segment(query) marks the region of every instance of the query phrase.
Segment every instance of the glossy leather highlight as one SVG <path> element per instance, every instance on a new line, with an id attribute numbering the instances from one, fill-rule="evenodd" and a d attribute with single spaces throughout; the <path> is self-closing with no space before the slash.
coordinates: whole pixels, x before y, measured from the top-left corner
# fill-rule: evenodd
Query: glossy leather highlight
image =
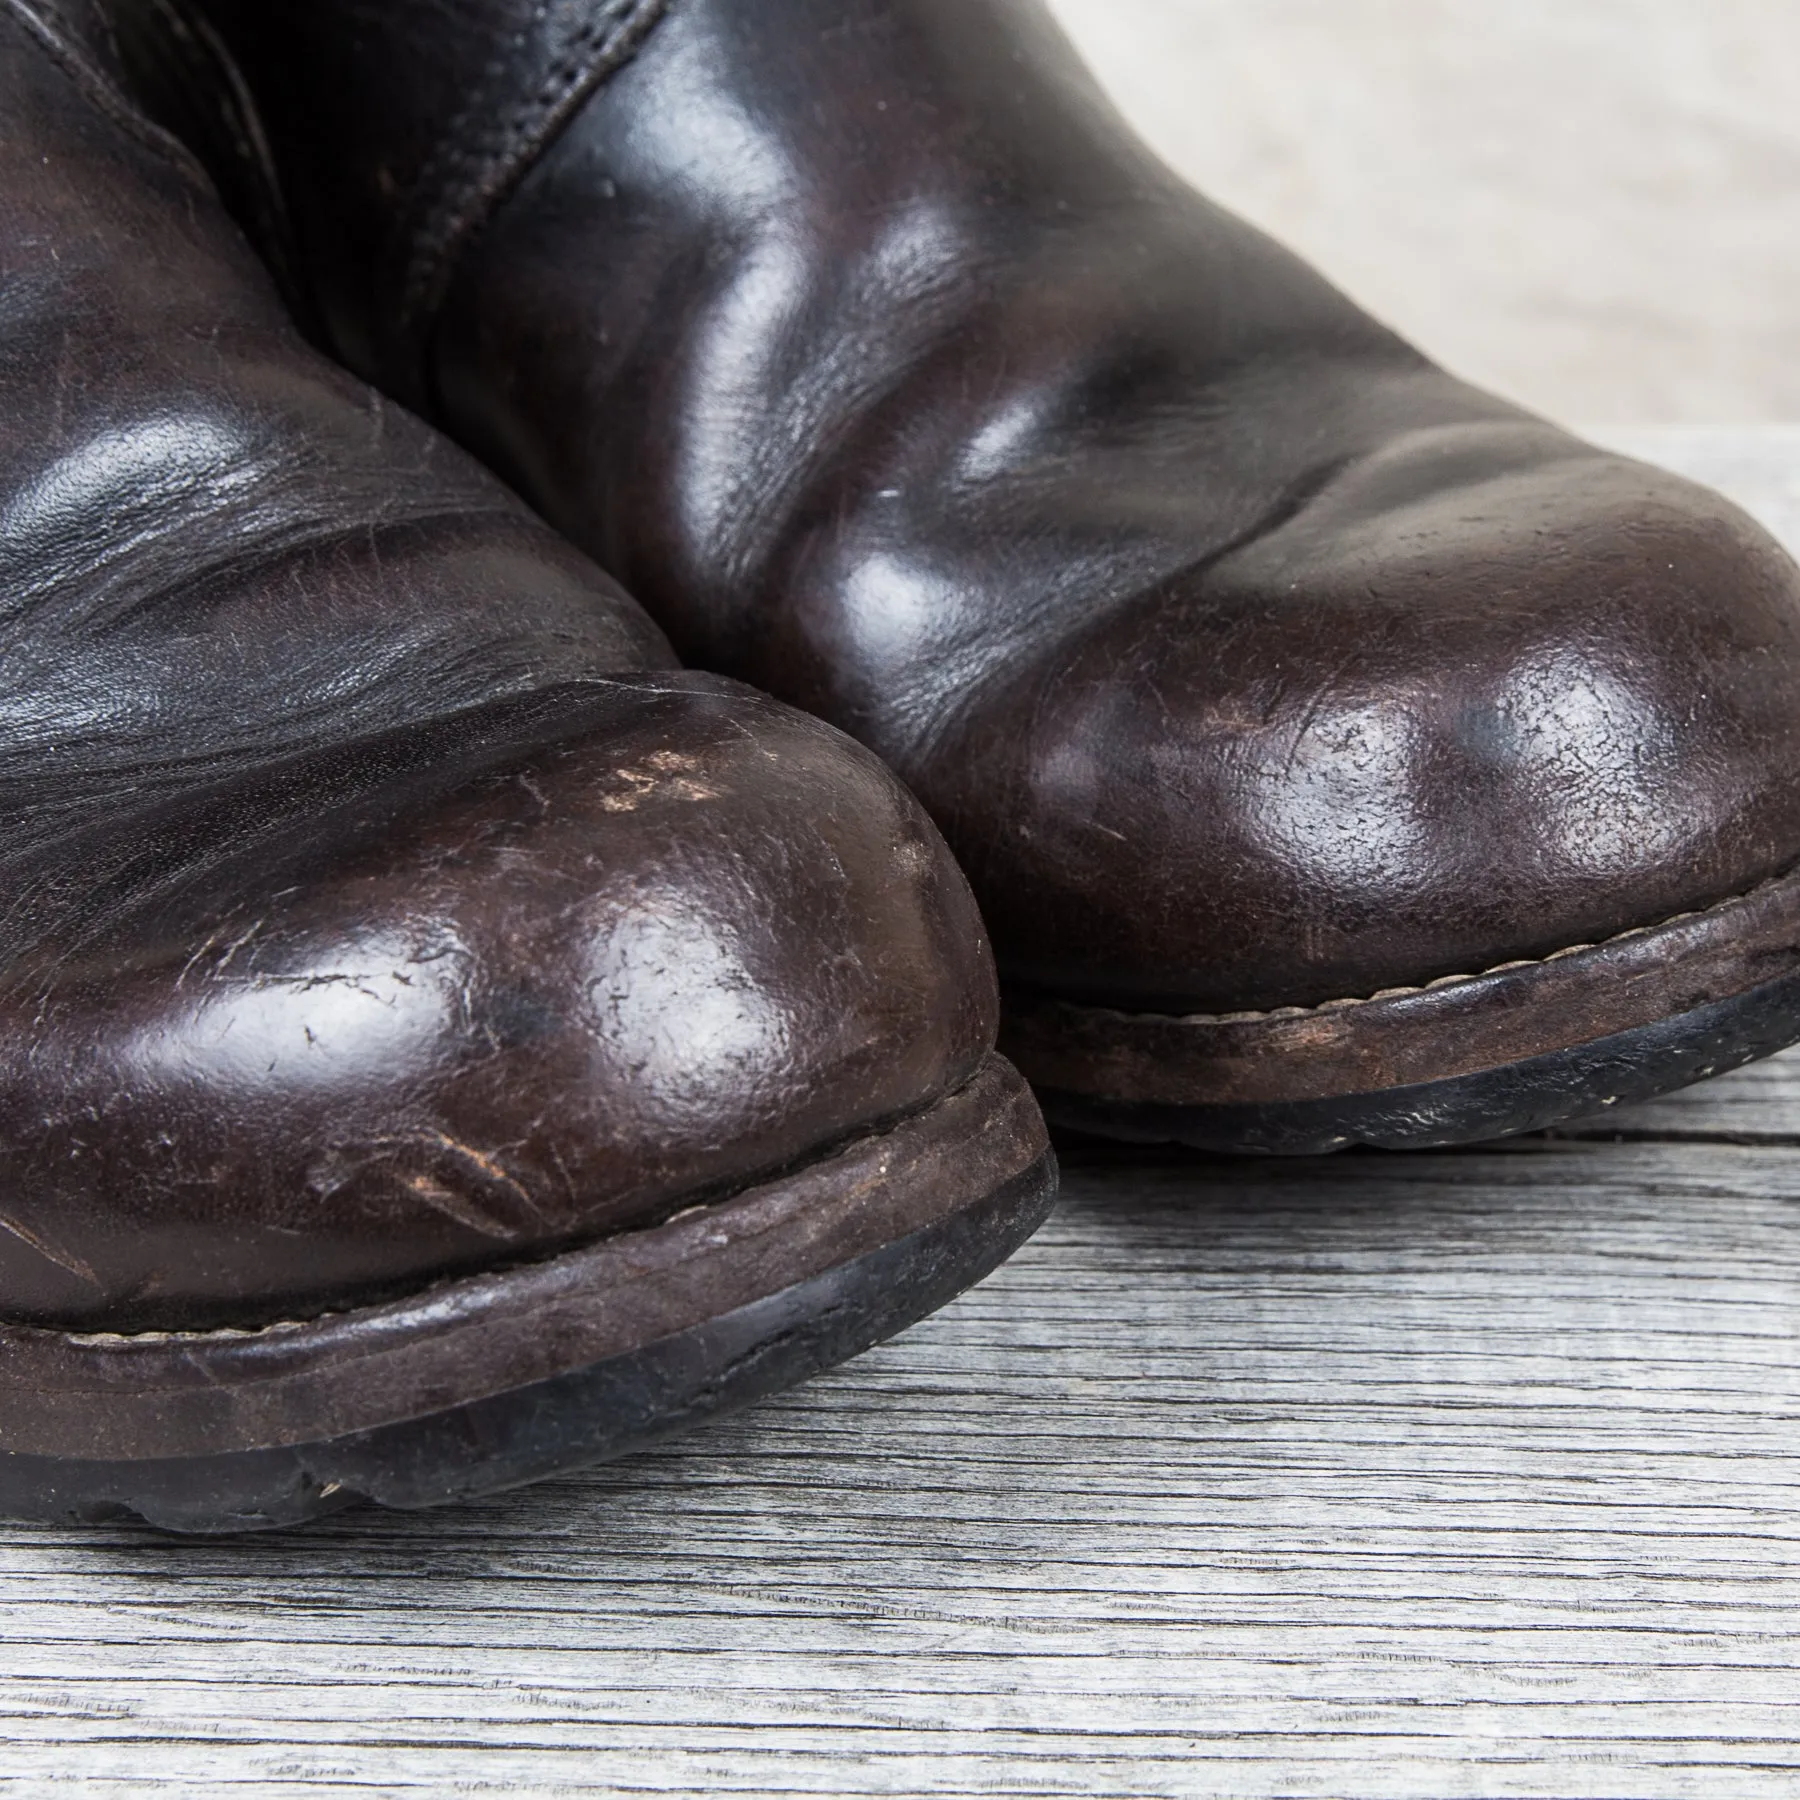
<path id="1" fill-rule="evenodd" d="M 1186 189 L 1131 136 L 1035 0 L 676 0 L 549 140 L 488 173 L 491 213 L 467 243 L 428 331 L 407 311 L 409 263 L 477 91 L 489 106 L 524 27 L 511 0 L 180 0 L 228 48 L 259 108 L 291 233 L 333 346 L 368 375 L 429 402 L 435 416 L 636 591 L 687 659 L 751 680 L 853 731 L 913 785 L 964 860 L 1015 988 L 1081 1002 L 1174 1013 L 1310 1005 L 1549 953 L 1739 894 L 1800 859 L 1800 573 L 1755 524 L 1714 494 L 1590 446 L 1439 371 L 1281 249 Z M 165 113 L 196 118 L 195 86 L 161 70 Z M 553 22 L 607 11 L 587 0 L 532 15 Z M 533 104 L 532 75 L 504 103 Z"/>

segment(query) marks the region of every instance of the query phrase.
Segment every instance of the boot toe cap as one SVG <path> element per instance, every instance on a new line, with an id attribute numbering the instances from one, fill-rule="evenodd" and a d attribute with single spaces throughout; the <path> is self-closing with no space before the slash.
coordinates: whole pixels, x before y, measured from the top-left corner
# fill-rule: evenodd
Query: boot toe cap
<path id="1" fill-rule="evenodd" d="M 1313 1004 L 1548 954 L 1733 896 L 1800 859 L 1800 570 L 1752 521 L 1708 490 L 1528 425 L 1418 433 L 1343 470 L 1288 520 L 1215 564 L 1135 597 L 991 692 L 950 750 L 965 757 L 974 730 L 1003 762 L 983 818 L 967 794 L 942 807 L 1015 981 L 1099 1003 L 1198 1011 Z"/>
<path id="2" fill-rule="evenodd" d="M 727 682 L 660 676 L 598 687 L 545 742 L 437 759 L 424 800 L 403 781 L 292 823 L 288 842 L 208 875 L 181 900 L 11 984 L 0 1083 L 10 1166 L 0 1268 L 7 1317 L 106 1328 L 258 1324 L 639 1226 L 788 1166 L 927 1104 L 967 1080 L 993 1042 L 992 966 L 968 890 L 932 826 L 885 769 L 836 733 Z"/>

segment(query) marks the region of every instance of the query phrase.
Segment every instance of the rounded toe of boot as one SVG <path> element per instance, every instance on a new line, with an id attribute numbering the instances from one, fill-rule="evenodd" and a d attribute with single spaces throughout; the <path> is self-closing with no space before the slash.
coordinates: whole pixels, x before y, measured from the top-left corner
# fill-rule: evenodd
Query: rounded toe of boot
<path id="1" fill-rule="evenodd" d="M 355 794 L 288 792 L 256 842 L 13 979 L 1 1091 L 11 1168 L 0 1249 L 8 1305 L 6 1486 L 16 1509 L 86 1516 L 121 1512 L 192 1530 L 287 1522 L 360 1496 L 410 1506 L 509 1484 L 631 1445 L 797 1378 L 906 1324 L 990 1268 L 1042 1218 L 1054 1179 L 1039 1117 L 1020 1079 L 994 1055 L 993 970 L 970 895 L 934 828 L 880 764 L 834 732 L 724 681 L 659 676 L 606 684 L 525 718 L 450 721 L 422 759 Z"/>
<path id="2" fill-rule="evenodd" d="M 1417 432 L 1338 471 L 1290 517 L 1200 572 L 1140 595 L 1011 680 L 971 726 L 1008 769 L 991 814 L 949 820 L 1006 957 L 1010 1050 L 1070 1123 L 1238 1149 L 1451 1142 L 1541 1126 L 1690 1080 L 1789 1042 L 1798 1019 L 1800 808 L 1800 571 L 1745 515 L 1705 489 L 1524 423 Z"/>

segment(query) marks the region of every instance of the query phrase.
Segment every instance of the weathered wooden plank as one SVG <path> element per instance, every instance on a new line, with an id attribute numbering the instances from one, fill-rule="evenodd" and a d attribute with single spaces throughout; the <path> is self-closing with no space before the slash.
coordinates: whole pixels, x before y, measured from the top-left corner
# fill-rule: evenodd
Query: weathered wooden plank
<path id="1" fill-rule="evenodd" d="M 0 1533 L 0 1791 L 128 1793 L 152 1771 L 196 1792 L 671 1792 L 919 1794 L 1770 1796 L 1800 1790 L 1800 1355 L 1800 1153 L 1783 1146 L 1573 1142 L 1299 1165 L 1081 1156 L 1059 1219 L 1010 1267 L 935 1320 L 799 1394 L 637 1462 L 441 1516 L 352 1515 L 309 1534 L 225 1545 L 11 1527 Z M 1691 1116 L 1749 1104 L 1725 1084 Z"/>

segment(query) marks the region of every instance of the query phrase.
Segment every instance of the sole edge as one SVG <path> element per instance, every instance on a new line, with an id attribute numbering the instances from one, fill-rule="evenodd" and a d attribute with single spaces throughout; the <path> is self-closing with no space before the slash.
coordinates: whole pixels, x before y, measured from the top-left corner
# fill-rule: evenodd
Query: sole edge
<path id="1" fill-rule="evenodd" d="M 136 1522 L 178 1533 L 232 1533 L 297 1525 L 361 1502 L 408 1510 L 469 1499 L 623 1455 L 782 1390 L 906 1328 L 988 1274 L 1035 1231 L 1055 1204 L 1056 1161 L 1021 1081 L 996 1058 L 987 1071 L 999 1097 L 975 1127 L 1001 1122 L 1014 1151 L 1003 1173 L 971 1156 L 972 1190 L 925 1222 L 799 1279 L 582 1365 L 364 1429 L 279 1443 L 236 1443 L 160 1456 L 53 1454 L 0 1448 L 0 1513 L 66 1524 Z M 324 1379 L 365 1380 L 368 1371 L 354 1360 L 316 1372 Z M 104 1402 L 101 1392 L 69 1389 L 62 1396 L 70 1409 Z M 527 1294 L 518 1322 L 528 1332 L 539 1325 Z M 840 1198 L 848 1208 L 867 1200 L 854 1189 Z"/>
<path id="2" fill-rule="evenodd" d="M 1108 1099 L 1039 1086 L 1038 1096 L 1052 1125 L 1096 1136 L 1142 1143 L 1174 1143 L 1221 1154 L 1314 1155 L 1357 1146 L 1393 1150 L 1438 1148 L 1484 1141 L 1543 1129 L 1602 1113 L 1614 1105 L 1640 1102 L 1742 1066 L 1800 1042 L 1800 971 L 1669 1018 L 1487 1070 L 1360 1093 L 1282 1101 L 1184 1105 Z"/>

